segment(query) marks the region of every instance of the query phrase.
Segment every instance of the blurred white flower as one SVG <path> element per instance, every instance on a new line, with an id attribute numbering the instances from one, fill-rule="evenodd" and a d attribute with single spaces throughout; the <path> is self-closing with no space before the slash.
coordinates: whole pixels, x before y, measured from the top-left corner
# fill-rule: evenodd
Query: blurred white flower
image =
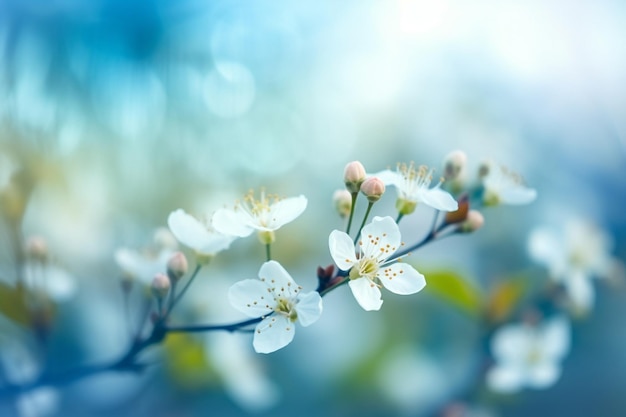
<path id="1" fill-rule="evenodd" d="M 31 290 L 44 294 L 55 302 L 63 302 L 72 298 L 77 291 L 77 287 L 75 278 L 62 268 L 50 262 L 29 261 L 25 262 L 23 270 L 24 272 L 24 284 Z"/>
<path id="2" fill-rule="evenodd" d="M 273 232 L 277 230 L 284 225 L 294 220 L 303 213 L 307 205 L 307 199 L 302 195 L 284 199 L 268 195 L 262 190 L 260 199 L 256 200 L 252 191 L 246 195 L 243 202 L 238 202 L 233 210 L 223 208 L 216 211 L 213 217 L 213 224 L 216 230 L 227 235 L 242 237 L 248 236 L 257 229 L 263 243 L 271 243 L 273 239 Z"/>
<path id="3" fill-rule="evenodd" d="M 2 362 L 2 369 L 7 380 L 13 384 L 27 384 L 38 378 L 41 372 L 41 366 L 32 353 L 27 347 L 14 341 L 8 343 L 4 343 L 0 352 L 0 359 Z M 45 417 L 55 414 L 59 406 L 59 394 L 56 389 L 49 387 L 40 387 L 34 389 L 25 391 L 16 398 L 16 409 L 20 417 Z"/>
<path id="4" fill-rule="evenodd" d="M 259 271 L 259 280 L 250 279 L 241 281 L 233 285 L 228 292 L 229 300 L 234 307 L 250 317 L 262 317 L 263 319 L 255 328 L 253 344 L 255 351 L 259 353 L 270 353 L 284 347 L 292 341 L 295 333 L 295 322 L 298 321 L 301 325 L 306 327 L 317 321 L 322 312 L 322 300 L 318 292 L 313 291 L 305 294 L 301 294 L 301 287 L 297 285 L 285 269 L 277 261 L 268 261 L 263 264 Z"/>
<path id="5" fill-rule="evenodd" d="M 171 256 L 177 248 L 177 242 L 169 231 L 164 228 L 160 228 L 155 231 L 152 246 L 138 250 L 127 248 L 120 248 L 115 251 L 114 257 L 116 262 L 128 278 L 140 280 L 144 285 L 150 285 L 154 276 L 158 273 L 162 273 L 166 272 L 166 264 Z"/>
<path id="6" fill-rule="evenodd" d="M 390 291 L 397 294 L 407 295 L 416 293 L 425 287 L 426 283 L 423 275 L 406 263 L 394 263 L 395 259 L 389 259 L 401 245 L 401 237 L 399 227 L 391 217 L 377 217 L 362 229 L 361 236 L 356 248 L 351 238 L 346 233 L 336 230 L 329 235 L 329 245 L 331 256 L 339 268 L 345 271 L 350 270 L 350 278 L 349 285 L 356 300 L 366 311 L 379 310 L 383 304 L 380 288 L 381 284 Z"/>
<path id="7" fill-rule="evenodd" d="M 540 227 L 533 230 L 528 238 L 528 250 L 533 260 L 546 266 L 552 279 L 563 285 L 571 302 L 576 309 L 585 312 L 592 308 L 594 303 L 594 289 L 592 283 L 592 278 L 611 278 L 618 261 L 610 255 L 613 243 L 611 237 L 602 230 L 590 222 L 580 219 L 572 219 L 565 224 L 564 230 L 559 232 L 548 227 Z"/>
<path id="8" fill-rule="evenodd" d="M 234 239 L 234 237 L 223 234 L 215 230 L 210 223 L 203 222 L 186 213 L 183 209 L 178 209 L 168 215 L 168 225 L 170 229 L 179 242 L 195 251 L 197 255 L 204 256 L 212 256 L 228 248 Z"/>
<path id="9" fill-rule="evenodd" d="M 377 377 L 377 381 L 381 391 L 389 401 L 402 411 L 399 415 L 416 415 L 421 411 L 431 409 L 439 405 L 450 395 L 451 385 L 451 378 L 433 358 L 423 352 L 416 350 L 414 346 L 406 345 L 397 345 L 383 357 Z"/>
<path id="10" fill-rule="evenodd" d="M 379 178 L 387 185 L 391 185 L 395 186 L 398 192 L 398 200 L 396 204 L 399 211 L 403 214 L 410 214 L 415 208 L 417 204 L 421 202 L 438 210 L 447 211 L 454 211 L 458 209 L 458 204 L 452 195 L 440 188 L 441 180 L 434 188 L 429 188 L 433 178 L 432 176 L 434 171 L 423 165 L 416 168 L 413 162 L 409 164 L 398 164 L 397 171 L 385 170 L 373 175 Z M 405 213 L 401 208 L 405 208 Z"/>
<path id="11" fill-rule="evenodd" d="M 22 268 L 24 283 L 27 288 L 35 293 L 42 295 L 54 301 L 59 302 L 66 301 L 75 295 L 77 287 L 76 280 L 67 271 L 57 265 L 54 261 L 50 259 L 47 242 L 42 236 L 32 236 L 27 239 L 25 246 L 25 258 Z"/>
<path id="12" fill-rule="evenodd" d="M 499 165 L 488 163 L 483 166 L 487 171 L 486 175 L 482 178 L 482 183 L 484 187 L 483 197 L 483 201 L 485 205 L 493 206 L 502 204 L 509 205 L 521 205 L 528 204 L 535 200 L 537 195 L 536 190 L 525 185 L 520 176 Z"/>
<path id="13" fill-rule="evenodd" d="M 547 320 L 536 325 L 524 324 L 509 324 L 496 331 L 491 342 L 491 348 L 496 364 L 487 372 L 487 385 L 495 391 L 506 393 L 518 391 L 525 387 L 537 389 L 548 388 L 558 380 L 561 374 L 561 362 L 570 349 L 570 324 L 566 318 L 559 316 Z"/>
<path id="14" fill-rule="evenodd" d="M 281 395 L 278 386 L 265 375 L 256 357 L 245 340 L 226 333 L 212 333 L 206 335 L 206 355 L 211 358 L 211 363 L 219 373 L 228 394 L 242 407 L 248 411 L 255 412 L 266 410 L 277 404 Z"/>

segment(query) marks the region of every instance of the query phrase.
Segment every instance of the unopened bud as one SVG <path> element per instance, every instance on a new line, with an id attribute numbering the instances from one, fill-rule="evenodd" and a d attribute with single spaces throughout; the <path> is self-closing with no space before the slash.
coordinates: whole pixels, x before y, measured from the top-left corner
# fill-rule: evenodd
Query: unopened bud
<path id="1" fill-rule="evenodd" d="M 333 203 L 336 210 L 342 219 L 343 218 L 347 217 L 350 213 L 352 205 L 352 197 L 350 192 L 346 189 L 342 189 L 334 192 L 333 197 Z"/>
<path id="2" fill-rule="evenodd" d="M 459 228 L 459 232 L 464 233 L 470 233 L 475 231 L 481 228 L 484 223 L 484 219 L 483 214 L 476 210 L 470 210 L 467 214 L 465 221 L 461 224 Z"/>
<path id="3" fill-rule="evenodd" d="M 444 159 L 444 171 L 443 175 L 446 181 L 451 181 L 456 180 L 460 175 L 464 168 L 466 164 L 467 158 L 466 154 L 462 150 L 457 150 L 449 153 Z"/>
<path id="4" fill-rule="evenodd" d="M 377 201 L 381 198 L 385 191 L 385 186 L 382 180 L 376 177 L 370 177 L 363 182 L 361 186 L 361 191 L 367 198 L 370 203 L 373 203 Z"/>
<path id="5" fill-rule="evenodd" d="M 187 273 L 188 269 L 188 264 L 187 259 L 182 252 L 176 252 L 171 255 L 167 263 L 167 274 L 171 282 L 175 283 Z"/>
<path id="6" fill-rule="evenodd" d="M 165 298 L 170 290 L 171 284 L 170 280 L 167 275 L 161 273 L 157 273 L 153 279 L 152 283 L 151 288 L 153 294 L 156 298 L 161 300 Z"/>
<path id="7" fill-rule="evenodd" d="M 358 161 L 352 161 L 345 166 L 344 173 L 344 182 L 348 191 L 351 193 L 357 193 L 362 185 L 366 178 L 366 172 L 364 166 Z"/>
<path id="8" fill-rule="evenodd" d="M 33 236 L 27 239 L 26 246 L 26 255 L 30 258 L 37 261 L 44 262 L 46 261 L 48 254 L 48 249 L 46 241 L 43 237 L 37 236 Z"/>

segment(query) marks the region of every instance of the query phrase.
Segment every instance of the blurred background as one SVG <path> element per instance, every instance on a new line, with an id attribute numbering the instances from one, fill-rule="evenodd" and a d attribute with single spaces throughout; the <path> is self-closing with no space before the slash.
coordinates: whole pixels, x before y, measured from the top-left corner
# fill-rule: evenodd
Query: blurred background
<path id="1" fill-rule="evenodd" d="M 548 272 L 529 257 L 526 243 L 531 229 L 546 225 L 562 230 L 571 217 L 595 223 L 608 236 L 610 257 L 625 259 L 626 215 L 622 207 L 626 189 L 626 4 L 620 0 L 544 1 L 369 0 L 333 2 L 158 0 L 0 0 L 0 183 L 5 201 L 17 201 L 1 225 L 0 278 L 2 282 L 0 340 L 4 369 L 0 382 L 27 380 L 42 367 L 62 370 L 80 364 L 111 360 L 125 350 L 130 340 L 114 252 L 121 247 L 140 249 L 153 245 L 154 230 L 166 226 L 167 214 L 179 207 L 200 216 L 232 203 L 254 187 L 284 196 L 306 195 L 310 202 L 304 215 L 278 232 L 273 254 L 306 290 L 316 288 L 316 267 L 332 263 L 327 246 L 328 233 L 344 226 L 332 207 L 331 194 L 342 185 L 343 165 L 359 159 L 371 173 L 412 160 L 441 172 L 443 157 L 458 148 L 468 153 L 468 182 L 481 162 L 492 159 L 519 173 L 539 194 L 533 205 L 485 210 L 486 226 L 473 235 L 452 237 L 415 252 L 410 261 L 427 276 L 453 276 L 462 296 L 447 288 L 403 298 L 387 292 L 381 313 L 363 312 L 345 287 L 325 296 L 323 318 L 310 328 L 300 329 L 293 344 L 271 355 L 254 355 L 248 334 L 218 334 L 170 337 L 165 347 L 149 351 L 157 364 L 141 374 L 106 374 L 27 395 L 0 399 L 0 414 L 26 416 L 173 416 L 222 415 L 433 416 L 620 415 L 626 411 L 626 337 L 623 326 L 626 293 L 621 283 L 597 281 L 594 311 L 573 321 L 572 350 L 564 362 L 562 379 L 546 390 L 498 396 L 483 387 L 481 323 L 476 317 L 497 281 L 520 276 L 546 281 Z M 16 269 L 13 222 L 19 222 L 24 237 L 43 236 L 56 266 L 66 283 L 52 311 L 48 341 L 43 349 L 9 302 Z M 230 284 L 254 276 L 264 259 L 263 248 L 253 238 L 237 241 L 201 274 L 174 320 L 180 323 L 227 322 L 241 318 L 223 299 Z M 401 223 L 404 241 L 415 241 L 429 227 L 433 214 L 425 206 Z M 390 190 L 373 214 L 393 216 L 394 190 Z M 140 310 L 140 296 L 130 304 L 133 321 Z"/>

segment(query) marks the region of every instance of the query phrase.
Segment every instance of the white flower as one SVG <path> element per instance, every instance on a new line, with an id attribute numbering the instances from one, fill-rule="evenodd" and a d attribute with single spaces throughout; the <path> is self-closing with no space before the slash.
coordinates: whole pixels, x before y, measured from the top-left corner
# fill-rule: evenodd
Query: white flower
<path id="1" fill-rule="evenodd" d="M 154 242 L 153 246 L 139 250 L 123 247 L 116 250 L 114 256 L 115 260 L 118 265 L 127 276 L 133 279 L 139 279 L 143 284 L 150 285 L 156 273 L 165 273 L 167 262 L 178 246 L 176 241 L 170 232 L 165 228 L 160 228 L 155 231 L 153 240 Z"/>
<path id="2" fill-rule="evenodd" d="M 432 181 L 433 168 L 429 170 L 427 166 L 422 165 L 416 168 L 413 162 L 408 165 L 399 163 L 396 171 L 386 170 L 373 175 L 379 178 L 387 185 L 392 185 L 396 187 L 398 192 L 397 208 L 403 214 L 410 214 L 415 208 L 417 204 L 421 202 L 438 210 L 447 211 L 454 211 L 458 209 L 458 203 L 450 194 L 440 188 L 441 180 L 434 188 L 429 188 Z"/>
<path id="3" fill-rule="evenodd" d="M 573 219 L 566 223 L 564 231 L 559 232 L 547 227 L 538 228 L 532 231 L 528 240 L 528 249 L 531 256 L 534 260 L 546 266 L 552 279 L 563 285 L 571 302 L 580 312 L 585 312 L 592 308 L 594 303 L 594 289 L 592 283 L 592 278 L 606 278 L 610 277 L 617 261 L 610 255 L 612 241 L 608 235 L 591 223 L 578 219 Z"/>
<path id="4" fill-rule="evenodd" d="M 500 204 L 511 205 L 521 205 L 528 204 L 535 200 L 537 195 L 536 190 L 525 185 L 520 176 L 512 172 L 508 171 L 505 167 L 497 165 L 491 163 L 484 166 L 487 172 L 482 180 L 484 188 L 483 197 L 483 201 L 485 205 L 495 206 Z"/>
<path id="5" fill-rule="evenodd" d="M 556 317 L 534 326 L 527 324 L 512 324 L 504 326 L 496 332 L 491 342 L 491 348 L 496 364 L 487 374 L 487 383 L 493 390 L 501 392 L 515 392 L 525 387 L 540 389 L 546 388 L 554 384 L 561 375 L 561 362 L 570 349 L 570 324 L 564 317 Z"/>
<path id="6" fill-rule="evenodd" d="M 295 322 L 297 321 L 303 326 L 308 326 L 314 323 L 320 316 L 322 312 L 322 300 L 319 294 L 315 291 L 304 294 L 301 293 L 301 289 L 283 267 L 277 261 L 268 261 L 263 264 L 259 271 L 259 280 L 250 279 L 238 282 L 229 289 L 228 296 L 232 305 L 250 317 L 262 317 L 263 319 L 256 327 L 254 334 L 253 347 L 257 353 L 270 353 L 284 347 L 292 341 L 295 333 Z"/>
<path id="7" fill-rule="evenodd" d="M 383 302 L 381 298 L 381 292 L 379 288 L 381 284 L 391 292 L 403 295 L 414 294 L 426 286 L 425 277 L 408 264 L 395 262 L 390 258 L 397 250 L 401 244 L 401 237 L 399 228 L 392 218 L 388 217 L 377 217 L 362 229 L 361 236 L 356 248 L 351 239 L 346 233 L 336 230 L 329 235 L 329 246 L 332 258 L 340 269 L 345 271 L 350 270 L 350 280 L 349 285 L 358 303 L 366 310 L 379 310 Z"/>
<path id="8" fill-rule="evenodd" d="M 168 225 L 171 231 L 179 242 L 195 251 L 198 255 L 205 256 L 212 256 L 228 248 L 234 239 L 234 237 L 218 232 L 209 224 L 201 221 L 188 214 L 183 209 L 178 209 L 168 215 Z"/>
<path id="9" fill-rule="evenodd" d="M 246 195 L 243 202 L 238 202 L 233 210 L 223 208 L 216 211 L 213 217 L 213 224 L 216 230 L 222 233 L 239 237 L 245 237 L 257 230 L 260 235 L 268 236 L 267 239 L 261 239 L 266 243 L 271 243 L 273 239 L 273 232 L 277 230 L 284 225 L 294 220 L 303 213 L 307 205 L 307 199 L 302 195 L 284 199 L 267 195 L 262 190 L 260 199 L 256 200 L 252 192 Z"/>

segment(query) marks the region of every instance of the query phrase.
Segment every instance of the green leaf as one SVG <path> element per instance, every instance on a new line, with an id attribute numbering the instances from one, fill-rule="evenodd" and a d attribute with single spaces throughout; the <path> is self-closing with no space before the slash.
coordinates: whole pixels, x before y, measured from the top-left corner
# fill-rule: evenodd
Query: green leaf
<path id="1" fill-rule="evenodd" d="M 206 386 L 214 380 L 215 376 L 211 371 L 210 366 L 205 357 L 203 343 L 193 336 L 186 334 L 169 334 L 166 339 L 164 344 L 166 357 L 166 369 L 175 382 L 184 389 L 198 389 Z"/>
<path id="2" fill-rule="evenodd" d="M 493 322 L 501 322 L 507 319 L 515 309 L 529 289 L 529 285 L 526 277 L 522 275 L 515 277 L 497 283 L 492 289 L 490 293 L 487 305 L 487 312 L 489 319 Z"/>
<path id="3" fill-rule="evenodd" d="M 481 313 L 483 300 L 483 296 L 480 290 L 456 272 L 448 271 L 433 271 L 424 273 L 427 283 L 425 291 L 449 303 L 463 312 L 473 316 L 477 316 Z"/>
<path id="4" fill-rule="evenodd" d="M 19 286 L 16 288 L 10 286 L 4 283 L 0 282 L 0 313 L 16 323 L 26 326 L 30 325 L 31 320 L 30 313 L 25 301 L 25 292 L 23 287 Z"/>

